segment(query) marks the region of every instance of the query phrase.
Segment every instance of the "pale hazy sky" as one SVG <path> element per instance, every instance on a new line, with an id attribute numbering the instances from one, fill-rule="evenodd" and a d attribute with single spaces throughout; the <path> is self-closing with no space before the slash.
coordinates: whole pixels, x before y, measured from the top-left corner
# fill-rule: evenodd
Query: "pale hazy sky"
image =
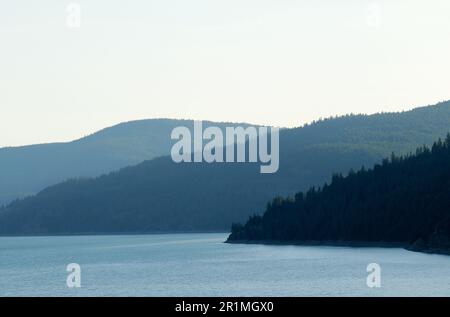
<path id="1" fill-rule="evenodd" d="M 7 146 L 75 139 L 107 126 L 129 120 L 160 117 L 205 119 L 221 121 L 239 121 L 282 126 L 297 126 L 315 119 L 338 114 L 404 110 L 450 99 L 450 1 L 446 0 L 340 0 L 151 0 L 85 0 L 73 1 L 81 6 L 81 28 L 68 28 L 66 7 L 71 1 L 51 0 L 16 0 L 0 2 L 0 146 Z"/>

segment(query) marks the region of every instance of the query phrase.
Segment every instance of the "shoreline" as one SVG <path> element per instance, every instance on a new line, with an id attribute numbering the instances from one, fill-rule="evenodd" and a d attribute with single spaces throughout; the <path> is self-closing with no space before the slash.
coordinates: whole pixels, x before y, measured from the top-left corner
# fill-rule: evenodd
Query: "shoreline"
<path id="1" fill-rule="evenodd" d="M 394 242 L 375 242 L 353 241 L 300 241 L 292 240 L 288 241 L 278 240 L 231 240 L 227 239 L 222 243 L 231 244 L 266 245 L 277 246 L 284 246 L 325 247 L 337 247 L 360 248 L 400 248 L 408 251 L 429 254 L 450 256 L 450 248 L 447 248 L 435 246 L 418 246 L 413 244 L 409 244 Z M 37 234 L 16 234 L 4 235 L 0 234 L 0 238 L 11 238 L 54 237 L 71 237 L 78 236 L 82 237 L 91 236 L 126 236 L 149 235 L 192 234 L 230 234 L 230 232 L 218 230 L 204 230 L 194 231 L 182 230 L 180 231 L 155 231 L 133 232 L 102 232 L 92 233 L 88 232 L 84 233 L 69 233 L 51 234 L 47 233 Z"/>
<path id="2" fill-rule="evenodd" d="M 292 240 L 288 241 L 276 240 L 228 240 L 224 243 L 235 244 L 249 244 L 272 245 L 277 245 L 281 246 L 285 245 L 298 246 L 319 246 L 342 247 L 365 248 L 407 248 L 408 246 L 403 243 L 383 242 L 372 242 L 332 241 L 300 241 Z"/>
<path id="3" fill-rule="evenodd" d="M 228 240 L 223 243 L 234 244 L 257 244 L 261 245 L 284 246 L 300 246 L 311 247 L 315 246 L 332 247 L 366 248 L 400 248 L 407 251 L 437 255 L 445 255 L 450 256 L 450 249 L 436 247 L 422 248 L 415 247 L 414 245 L 402 243 L 388 242 L 374 242 L 342 241 L 295 241 L 267 240 Z"/>

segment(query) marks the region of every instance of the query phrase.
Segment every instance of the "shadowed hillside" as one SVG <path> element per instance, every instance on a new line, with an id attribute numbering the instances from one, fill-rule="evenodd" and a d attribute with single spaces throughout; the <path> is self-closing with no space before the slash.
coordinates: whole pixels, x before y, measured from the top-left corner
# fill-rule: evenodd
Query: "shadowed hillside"
<path id="1" fill-rule="evenodd" d="M 333 173 L 347 173 L 350 168 L 358 169 L 362 166 L 371 166 L 393 152 L 405 154 L 424 144 L 430 144 L 439 137 L 444 137 L 450 129 L 450 101 L 435 106 L 420 108 L 408 112 L 349 116 L 324 120 L 301 128 L 282 130 L 280 134 L 280 168 L 278 173 L 263 175 L 259 173 L 259 164 L 239 164 L 173 163 L 169 157 L 162 157 L 97 178 L 72 180 L 46 189 L 36 196 L 12 204 L 2 211 L 0 217 L 0 233 L 13 234 L 103 232 L 135 232 L 189 230 L 228 230 L 231 223 L 247 219 L 249 215 L 262 211 L 267 201 L 278 195 L 288 195 L 328 181 Z"/>
<path id="2" fill-rule="evenodd" d="M 66 143 L 57 143 L 43 144 L 19 147 L 0 148 L 0 205 L 4 204 L 17 198 L 27 196 L 38 192 L 46 187 L 71 178 L 82 177 L 95 177 L 130 165 L 134 165 L 159 156 L 169 155 L 172 144 L 170 134 L 173 128 L 179 126 L 193 127 L 193 123 L 189 120 L 152 119 L 127 122 L 116 125 L 75 141 Z M 212 124 L 223 128 L 224 123 L 218 123 L 204 122 L 205 127 Z"/>
<path id="3" fill-rule="evenodd" d="M 386 160 L 369 170 L 362 169 L 347 176 L 335 175 L 330 183 L 318 189 L 313 187 L 306 192 L 300 192 L 291 198 L 277 198 L 269 204 L 263 216 L 252 216 L 244 226 L 238 224 L 232 225 L 232 233 L 229 238 L 229 242 L 246 242 L 326 243 L 350 244 L 355 243 L 399 243 L 411 249 L 450 254 L 450 133 L 444 142 L 440 140 L 433 145 L 431 149 L 424 147 L 417 150 L 415 155 L 400 157 L 392 156 L 390 160 Z"/>

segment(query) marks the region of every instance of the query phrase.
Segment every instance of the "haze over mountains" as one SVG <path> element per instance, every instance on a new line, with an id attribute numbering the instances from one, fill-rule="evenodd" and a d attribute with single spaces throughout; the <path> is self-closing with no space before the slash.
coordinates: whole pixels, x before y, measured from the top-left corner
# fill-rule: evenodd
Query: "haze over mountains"
<path id="1" fill-rule="evenodd" d="M 49 234 L 72 233 L 130 232 L 206 230 L 228 230 L 232 222 L 244 221 L 250 215 L 261 212 L 268 201 L 278 195 L 288 195 L 328 181 L 333 173 L 347 173 L 350 168 L 359 169 L 362 165 L 369 167 L 392 153 L 405 154 L 424 144 L 429 145 L 440 137 L 444 137 L 450 130 L 450 101 L 435 106 L 425 107 L 406 112 L 369 115 L 352 115 L 320 121 L 300 128 L 281 130 L 280 135 L 280 168 L 277 174 L 259 174 L 259 164 L 247 163 L 190 163 L 174 164 L 170 157 L 161 157 L 96 178 L 73 180 L 49 187 L 35 196 L 13 203 L 0 212 L 0 234 Z"/>
<path id="2" fill-rule="evenodd" d="M 86 137 L 71 142 L 42 144 L 19 147 L 0 148 L 0 206 L 18 198 L 22 198 L 29 195 L 34 194 L 46 187 L 71 178 L 84 177 L 95 177 L 130 165 L 134 165 L 159 156 L 169 155 L 172 144 L 170 134 L 173 128 L 180 126 L 193 127 L 193 120 L 149 119 L 122 123 L 102 130 Z M 237 125 L 230 123 L 204 122 L 205 127 L 211 125 L 221 127 Z M 238 124 L 244 127 L 248 124 Z"/>

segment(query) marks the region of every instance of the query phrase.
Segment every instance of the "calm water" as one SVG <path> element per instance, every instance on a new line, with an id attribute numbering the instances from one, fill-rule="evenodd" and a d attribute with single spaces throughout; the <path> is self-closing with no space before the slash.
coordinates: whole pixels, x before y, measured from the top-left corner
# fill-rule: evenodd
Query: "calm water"
<path id="1" fill-rule="evenodd" d="M 61 296 L 120 296 L 290 296 L 329 295 L 384 296 L 397 295 L 450 296 L 450 256 L 430 255 L 410 252 L 400 249 L 240 245 L 223 244 L 227 234 L 172 234 L 167 235 L 41 237 L 28 237 L 0 238 L 0 295 Z M 366 284 L 366 266 L 373 262 L 380 263 L 382 270 L 382 284 L 380 289 L 369 289 Z M 73 262 L 81 265 L 81 289 L 69 289 L 66 285 L 66 265 Z"/>

